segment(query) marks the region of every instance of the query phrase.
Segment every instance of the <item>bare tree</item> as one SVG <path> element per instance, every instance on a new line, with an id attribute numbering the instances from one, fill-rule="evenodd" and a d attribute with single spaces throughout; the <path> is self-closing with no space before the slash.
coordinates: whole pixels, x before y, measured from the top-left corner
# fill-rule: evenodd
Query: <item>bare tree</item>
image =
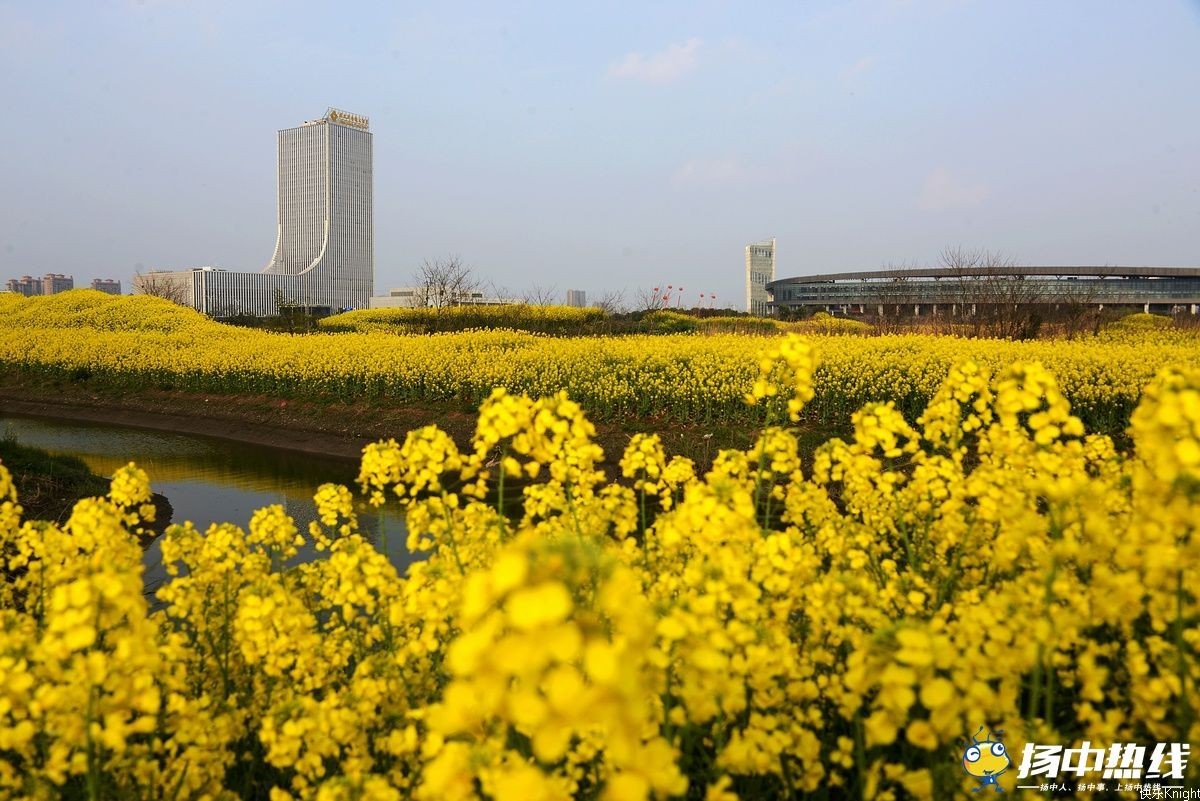
<path id="1" fill-rule="evenodd" d="M 487 282 L 480 281 L 475 288 L 475 292 L 480 292 L 491 301 L 500 303 L 517 302 L 517 298 L 516 293 L 510 290 L 506 285 L 498 284 L 492 280 L 485 281 Z"/>
<path id="2" fill-rule="evenodd" d="M 898 262 L 890 261 L 881 265 L 880 271 L 890 275 L 877 281 L 863 281 L 860 285 L 863 300 L 859 305 L 863 314 L 872 319 L 880 333 L 886 333 L 904 330 L 908 327 L 907 317 L 911 314 L 915 302 L 919 302 L 919 298 L 906 273 L 910 271 L 917 272 L 920 266 L 914 261 L 905 261 Z"/>
<path id="3" fill-rule="evenodd" d="M 1048 299 L 1043 282 L 1029 279 L 1020 271 L 1017 261 L 1003 254 L 981 249 L 967 249 L 958 246 L 942 249 L 941 264 L 952 272 L 957 284 L 955 296 L 967 317 L 972 335 L 1017 339 L 1029 339 L 1036 336 L 1043 320 Z"/>
<path id="4" fill-rule="evenodd" d="M 522 294 L 521 298 L 524 303 L 537 306 L 545 306 L 556 305 L 558 298 L 558 294 L 556 286 L 552 285 L 548 287 L 544 287 L 539 284 L 534 284 L 531 288 Z"/>
<path id="5" fill-rule="evenodd" d="M 296 303 L 287 297 L 281 288 L 275 287 L 272 292 L 273 298 L 273 302 L 276 308 L 276 314 L 281 317 L 288 316 L 291 310 L 296 307 Z"/>
<path id="6" fill-rule="evenodd" d="M 423 261 L 414 278 L 414 305 L 439 309 L 469 301 L 472 295 L 478 291 L 481 283 L 457 255 L 443 259 Z"/>
<path id="7" fill-rule="evenodd" d="M 1061 327 L 1062 333 L 1069 339 L 1085 333 L 1098 333 L 1103 319 L 1102 304 L 1100 300 L 1103 279 L 1113 274 L 1113 270 L 1107 267 L 1098 277 L 1092 278 L 1068 277 L 1058 280 L 1054 297 L 1054 319 Z"/>
<path id="8" fill-rule="evenodd" d="M 141 294 L 163 298 L 182 306 L 191 306 L 191 301 L 186 281 L 181 278 L 179 273 L 152 271 L 145 273 L 139 271 L 134 274 L 132 283 L 134 294 Z"/>
<path id="9" fill-rule="evenodd" d="M 595 301 L 592 305 L 608 315 L 620 314 L 628 311 L 624 290 L 619 291 L 610 291 L 601 296 L 599 300 Z"/>
<path id="10" fill-rule="evenodd" d="M 635 300 L 636 311 L 648 311 L 665 308 L 667 306 L 668 296 L 665 292 L 662 287 L 655 287 L 652 289 L 639 288 L 636 293 Z"/>

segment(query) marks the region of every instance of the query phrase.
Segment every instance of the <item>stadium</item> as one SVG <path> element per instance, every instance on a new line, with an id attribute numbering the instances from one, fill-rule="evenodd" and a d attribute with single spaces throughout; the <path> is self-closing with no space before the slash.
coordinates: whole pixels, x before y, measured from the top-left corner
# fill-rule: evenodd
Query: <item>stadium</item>
<path id="1" fill-rule="evenodd" d="M 821 274 L 780 279 L 767 283 L 768 309 L 775 314 L 790 310 L 885 316 L 892 315 L 938 315 L 969 316 L 993 307 L 1036 306 L 1048 309 L 1083 306 L 1100 309 L 1118 307 L 1148 312 L 1196 314 L 1200 308 L 1200 267 L 1056 266 L 1006 266 L 913 268 Z"/>

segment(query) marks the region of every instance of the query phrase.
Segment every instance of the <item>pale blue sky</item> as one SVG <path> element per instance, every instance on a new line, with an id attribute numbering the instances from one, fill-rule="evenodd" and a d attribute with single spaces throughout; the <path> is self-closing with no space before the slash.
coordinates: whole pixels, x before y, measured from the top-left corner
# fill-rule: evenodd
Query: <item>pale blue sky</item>
<path id="1" fill-rule="evenodd" d="M 213 2 L 0 2 L 0 86 L 6 116 L 0 135 L 0 278 L 51 271 L 129 281 L 134 269 L 210 265 L 257 271 L 267 264 L 275 241 L 275 131 L 321 115 L 329 105 L 370 116 L 375 140 L 376 291 L 406 283 L 419 262 L 457 253 L 482 277 L 517 293 L 535 284 L 602 292 L 671 283 L 718 296 L 719 305 L 743 303 L 743 246 L 776 235 L 780 276 L 933 260 L 946 245 L 991 248 L 1029 264 L 1200 264 L 1200 2 L 1192 0 L 1055 1 L 855 0 L 848 2 L 445 3 Z"/>

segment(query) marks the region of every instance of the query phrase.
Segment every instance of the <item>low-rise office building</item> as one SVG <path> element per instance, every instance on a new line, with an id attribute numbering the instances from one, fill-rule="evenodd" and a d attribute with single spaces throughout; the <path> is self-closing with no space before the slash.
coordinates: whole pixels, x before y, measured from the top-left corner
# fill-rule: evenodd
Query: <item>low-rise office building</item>
<path id="1" fill-rule="evenodd" d="M 430 301 L 430 291 L 417 287 L 401 287 L 390 290 L 388 295 L 370 297 L 369 308 L 373 309 L 396 308 L 424 308 L 437 305 Z M 491 296 L 481 291 L 472 290 L 448 293 L 444 299 L 446 306 L 479 305 L 508 305 L 520 303 L 520 299 Z"/>

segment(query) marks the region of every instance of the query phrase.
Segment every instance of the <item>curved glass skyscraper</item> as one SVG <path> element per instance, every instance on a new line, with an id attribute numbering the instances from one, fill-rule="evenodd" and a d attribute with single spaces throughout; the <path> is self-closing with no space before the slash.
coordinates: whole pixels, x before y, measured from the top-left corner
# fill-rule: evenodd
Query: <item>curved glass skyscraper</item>
<path id="1" fill-rule="evenodd" d="M 278 315 L 286 307 L 300 307 L 318 313 L 335 313 L 348 309 L 367 308 L 374 288 L 372 135 L 366 117 L 330 108 L 323 117 L 278 132 L 278 220 L 275 250 L 265 271 L 257 273 L 208 268 L 155 273 L 155 283 L 178 283 L 194 308 L 215 317 Z"/>
<path id="2" fill-rule="evenodd" d="M 278 235 L 274 253 L 265 273 L 297 276 L 294 301 L 297 305 L 327 307 L 334 311 L 349 308 L 367 308 L 373 287 L 372 139 L 367 118 L 330 108 L 323 118 L 278 132 Z"/>

